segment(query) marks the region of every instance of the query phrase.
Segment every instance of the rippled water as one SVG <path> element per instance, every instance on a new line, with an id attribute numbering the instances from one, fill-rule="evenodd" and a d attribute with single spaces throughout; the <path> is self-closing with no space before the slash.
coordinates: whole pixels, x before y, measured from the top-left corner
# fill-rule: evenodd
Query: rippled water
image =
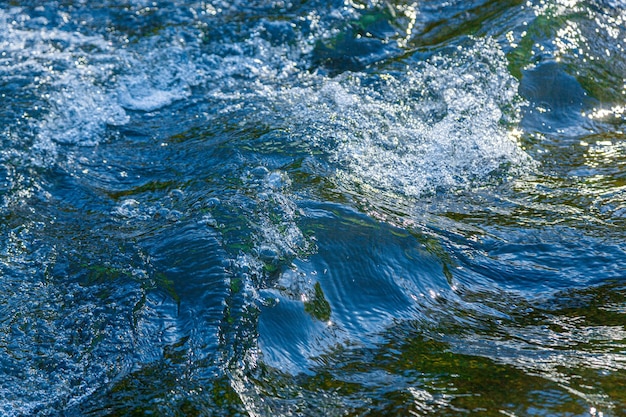
<path id="1" fill-rule="evenodd" d="M 626 414 L 626 148 L 624 98 L 626 94 L 626 6 L 621 0 L 465 1 L 183 1 L 104 1 L 0 2 L 0 147 L 0 416 L 213 415 L 621 416 Z"/>

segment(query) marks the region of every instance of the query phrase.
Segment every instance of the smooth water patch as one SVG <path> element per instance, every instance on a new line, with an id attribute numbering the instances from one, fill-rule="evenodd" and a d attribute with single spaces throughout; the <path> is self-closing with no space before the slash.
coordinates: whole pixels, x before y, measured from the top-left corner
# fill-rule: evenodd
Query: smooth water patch
<path id="1" fill-rule="evenodd" d="M 326 242 L 318 251 L 304 262 L 295 262 L 283 271 L 271 290 L 266 290 L 262 294 L 269 304 L 262 312 L 260 320 L 260 347 L 266 364 L 294 373 L 308 373 L 315 362 L 311 362 L 315 352 L 322 353 L 329 347 L 343 343 L 371 345 L 376 339 L 374 335 L 397 321 L 408 319 L 422 320 L 426 322 L 430 320 L 424 310 L 434 303 L 448 298 L 452 290 L 444 272 L 446 267 L 437 257 L 430 253 L 426 244 L 418 244 L 412 235 L 403 233 L 396 234 L 394 228 L 379 224 L 358 213 L 347 211 L 340 206 L 318 206 L 314 204 L 305 211 L 307 220 L 303 222 L 307 230 L 313 230 L 317 239 Z M 297 322 L 308 322 L 310 327 L 298 329 Z M 293 352 L 286 340 L 295 341 Z"/>

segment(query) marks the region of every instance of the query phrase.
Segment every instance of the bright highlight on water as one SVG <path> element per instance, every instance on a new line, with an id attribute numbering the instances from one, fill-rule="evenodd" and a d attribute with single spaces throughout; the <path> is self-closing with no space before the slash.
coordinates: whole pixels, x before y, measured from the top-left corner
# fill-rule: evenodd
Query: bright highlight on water
<path id="1" fill-rule="evenodd" d="M 378 415 L 453 416 L 626 416 L 626 151 L 624 111 L 626 92 L 626 7 L 621 1 L 329 1 L 105 1 L 9 2 L 0 5 L 0 94 L 2 98 L 0 171 L 0 416 L 102 416 L 125 415 L 196 416 L 374 416 Z"/>

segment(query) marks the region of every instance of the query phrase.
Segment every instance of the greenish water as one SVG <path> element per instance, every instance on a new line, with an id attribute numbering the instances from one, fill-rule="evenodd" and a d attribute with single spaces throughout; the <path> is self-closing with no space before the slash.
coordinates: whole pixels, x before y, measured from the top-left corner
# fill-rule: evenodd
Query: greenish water
<path id="1" fill-rule="evenodd" d="M 95 4 L 80 1 L 0 2 L 0 227 L 0 416 L 228 415 L 601 416 L 626 416 L 626 145 L 624 133 L 626 6 L 622 1 L 293 1 L 105 1 Z"/>

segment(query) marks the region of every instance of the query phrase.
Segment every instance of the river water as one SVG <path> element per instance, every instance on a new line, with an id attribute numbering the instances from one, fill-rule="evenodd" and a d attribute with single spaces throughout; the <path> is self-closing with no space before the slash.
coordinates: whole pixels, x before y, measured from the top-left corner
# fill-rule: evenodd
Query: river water
<path id="1" fill-rule="evenodd" d="M 622 0 L 438 1 L 385 0 L 201 1 L 100 0 L 12 1 L 0 1 L 0 412 L 1 416 L 218 415 L 267 416 L 335 415 L 626 416 L 626 4 Z"/>

